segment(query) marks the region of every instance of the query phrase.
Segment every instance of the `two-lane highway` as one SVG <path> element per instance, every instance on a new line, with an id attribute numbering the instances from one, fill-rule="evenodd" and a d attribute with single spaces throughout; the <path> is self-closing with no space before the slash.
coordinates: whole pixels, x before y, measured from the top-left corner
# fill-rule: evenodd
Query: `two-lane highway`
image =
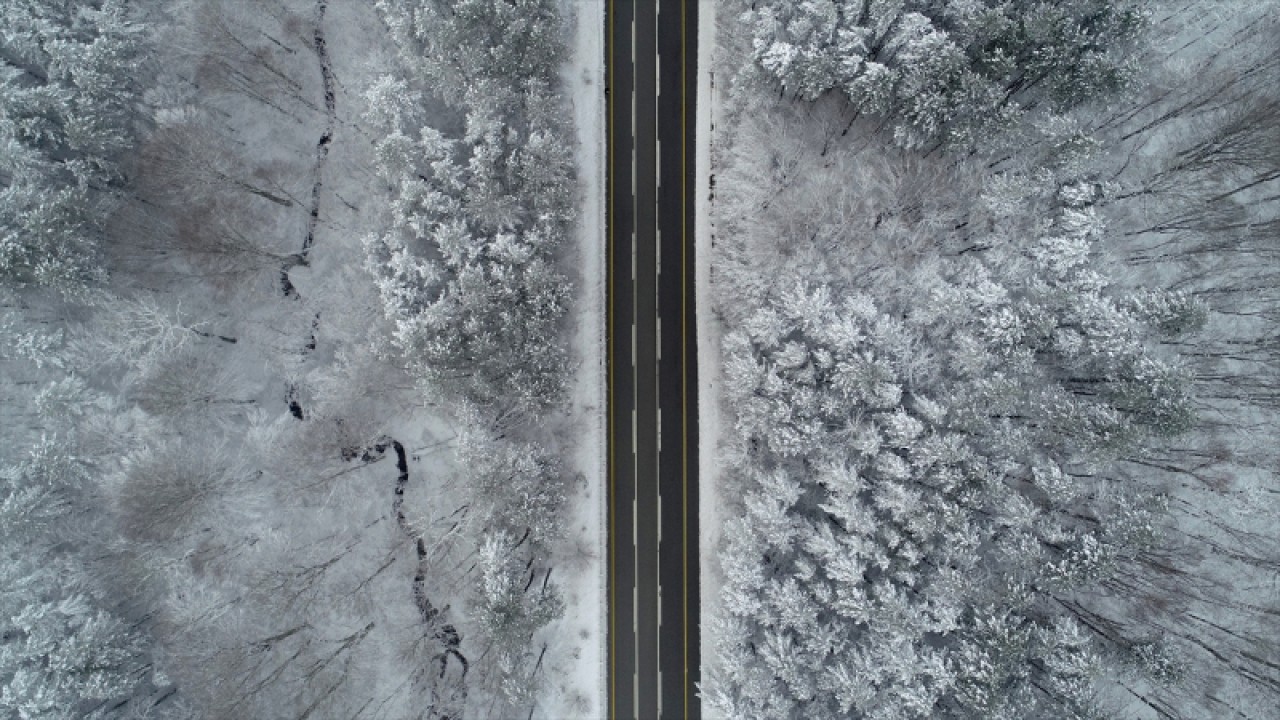
<path id="1" fill-rule="evenodd" d="M 610 1 L 606 15 L 606 62 L 608 66 L 609 450 L 610 718 L 699 718 L 695 683 L 699 680 L 696 352 L 694 311 L 693 156 L 697 0 Z"/>

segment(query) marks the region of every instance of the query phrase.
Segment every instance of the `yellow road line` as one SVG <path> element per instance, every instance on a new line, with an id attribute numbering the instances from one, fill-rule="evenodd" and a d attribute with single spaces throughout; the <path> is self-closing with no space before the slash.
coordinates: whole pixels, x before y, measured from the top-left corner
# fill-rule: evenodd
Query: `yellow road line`
<path id="1" fill-rule="evenodd" d="M 687 335 L 686 331 L 687 311 L 687 215 L 686 116 L 687 112 L 686 101 L 687 80 L 686 57 L 687 12 L 685 0 L 681 0 L 681 52 L 680 56 L 681 110 L 681 221 L 682 267 L 681 290 L 681 361 L 682 437 L 682 566 L 684 589 L 682 600 L 683 630 L 683 655 L 682 670 L 683 716 L 688 719 L 689 711 L 688 594 L 689 583 L 688 564 L 688 495 L 687 480 L 688 440 L 689 430 L 687 422 Z"/>
<path id="2" fill-rule="evenodd" d="M 611 90 L 614 85 L 614 65 L 612 58 L 614 39 L 614 2 L 610 0 L 606 9 L 609 29 L 605 44 L 605 54 L 609 75 L 606 88 L 610 90 L 608 97 L 606 184 L 608 194 L 606 287 L 607 301 L 606 349 L 608 386 L 607 421 L 609 459 L 608 466 L 609 484 L 607 501 L 609 505 L 608 552 L 606 566 L 610 584 L 610 599 L 608 613 L 608 629 L 610 640 L 609 716 L 617 718 L 616 665 L 617 661 L 616 642 L 616 567 L 610 567 L 616 548 L 615 530 L 616 526 L 616 489 L 615 485 L 616 465 L 616 443 L 614 437 L 616 430 L 613 419 L 614 399 L 614 360 L 612 351 L 614 298 L 612 275 L 614 264 L 614 217 L 613 156 L 614 102 Z"/>

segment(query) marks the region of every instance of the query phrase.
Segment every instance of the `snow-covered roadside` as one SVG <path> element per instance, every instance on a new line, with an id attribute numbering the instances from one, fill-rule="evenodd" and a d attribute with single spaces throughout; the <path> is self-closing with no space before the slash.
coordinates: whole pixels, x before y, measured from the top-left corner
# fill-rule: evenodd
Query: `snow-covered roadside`
<path id="1" fill-rule="evenodd" d="M 698 30 L 695 171 L 695 302 L 697 306 L 699 442 L 699 501 L 700 605 L 701 631 L 718 606 L 722 577 L 715 551 L 719 542 L 722 518 L 716 511 L 723 506 L 719 494 L 720 482 L 721 410 L 720 395 L 721 361 L 720 342 L 724 327 L 714 312 L 711 289 L 714 230 L 710 216 L 713 193 L 711 158 L 715 122 L 719 115 L 718 90 L 713 86 L 716 33 L 716 2 L 703 2 L 699 8 Z M 709 634 L 701 632 L 703 669 L 707 666 Z M 703 717 L 714 718 L 704 706 Z"/>
<path id="2" fill-rule="evenodd" d="M 582 561 L 565 568 L 568 576 L 562 579 L 566 606 L 563 618 L 543 631 L 551 647 L 559 656 L 552 668 L 547 692 L 537 711 L 541 718 L 604 718 L 607 693 L 607 527 L 605 522 L 607 501 L 605 324 L 606 260 L 604 249 L 605 225 L 605 112 L 603 88 L 604 66 L 604 0 L 564 0 L 562 7 L 573 33 L 570 57 L 561 70 L 562 85 L 573 112 L 576 132 L 577 166 L 580 191 L 576 243 L 579 277 L 573 317 L 573 355 L 579 364 L 571 390 L 572 426 L 577 434 L 567 445 L 573 448 L 570 469 L 585 478 L 585 486 L 577 489 L 567 513 L 569 535 L 567 546 L 580 552 Z"/>

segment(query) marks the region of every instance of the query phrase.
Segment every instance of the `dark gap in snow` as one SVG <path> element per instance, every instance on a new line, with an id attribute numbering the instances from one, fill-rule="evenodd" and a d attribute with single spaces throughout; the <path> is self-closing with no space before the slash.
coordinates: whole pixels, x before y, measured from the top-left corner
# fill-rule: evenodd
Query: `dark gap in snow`
<path id="1" fill-rule="evenodd" d="M 304 252 L 290 255 L 286 257 L 281 270 L 281 287 L 283 296 L 290 299 L 300 299 L 300 295 L 291 281 L 289 277 L 289 272 L 292 268 L 300 266 L 309 267 L 309 261 Z"/>
<path id="2" fill-rule="evenodd" d="M 432 637 L 439 645 L 441 652 L 434 656 L 432 660 L 440 663 L 440 677 L 444 677 L 447 670 L 449 657 L 456 658 L 461 666 L 461 675 L 464 679 L 469 669 L 469 663 L 459 650 L 462 638 L 455 625 L 442 621 L 450 606 L 437 609 L 428 596 L 426 586 L 427 563 L 428 551 L 423 537 L 408 521 L 403 509 L 405 492 L 409 477 L 408 470 L 408 457 L 404 447 L 399 441 L 387 436 L 381 436 L 373 446 L 361 450 L 357 448 L 344 448 L 341 453 L 344 460 L 353 460 L 358 457 L 365 463 L 379 461 L 390 447 L 396 454 L 397 477 L 393 489 L 392 509 L 397 525 L 414 543 L 417 566 L 412 581 L 412 595 L 422 621 L 429 626 L 433 626 Z"/>
<path id="3" fill-rule="evenodd" d="M 288 270 L 297 265 L 308 266 L 308 255 L 314 244 L 316 228 L 319 222 L 321 194 L 323 186 L 323 172 L 336 127 L 336 96 L 335 85 L 323 27 L 328 2 L 323 0 L 317 4 L 316 21 L 313 38 L 313 47 L 319 63 L 323 89 L 326 118 L 325 126 L 316 146 L 316 155 L 311 174 L 313 181 L 305 237 L 300 252 L 287 260 L 281 274 L 281 285 L 283 296 L 292 299 L 301 299 L 288 276 Z"/>
<path id="4" fill-rule="evenodd" d="M 328 3 L 323 0 L 317 4 L 317 16 L 313 39 L 313 47 L 319 63 L 323 89 L 326 114 L 326 125 L 316 145 L 316 159 L 313 168 L 313 182 L 307 231 L 302 250 L 303 255 L 308 253 L 314 243 L 315 230 L 319 220 L 320 206 L 320 196 L 323 185 L 322 178 L 323 169 L 334 134 L 336 123 L 336 90 L 323 26 Z"/>
<path id="5" fill-rule="evenodd" d="M 238 339 L 234 337 L 230 337 L 208 332 L 193 328 L 192 331 L 197 335 L 209 339 L 217 339 L 229 344 L 234 344 L 238 343 Z"/>
<path id="6" fill-rule="evenodd" d="M 296 385 L 290 383 L 287 387 L 286 397 L 285 398 L 291 414 L 298 420 L 304 420 L 304 412 L 297 398 L 297 390 Z"/>
<path id="7" fill-rule="evenodd" d="M 284 297 L 290 299 L 300 299 L 300 296 L 290 279 L 288 269 L 282 269 L 280 274 L 281 282 L 281 290 Z"/>
<path id="8" fill-rule="evenodd" d="M 317 312 L 311 325 L 311 333 L 308 341 L 305 346 L 305 351 L 314 351 L 317 346 L 317 335 L 320 317 L 320 313 Z"/>

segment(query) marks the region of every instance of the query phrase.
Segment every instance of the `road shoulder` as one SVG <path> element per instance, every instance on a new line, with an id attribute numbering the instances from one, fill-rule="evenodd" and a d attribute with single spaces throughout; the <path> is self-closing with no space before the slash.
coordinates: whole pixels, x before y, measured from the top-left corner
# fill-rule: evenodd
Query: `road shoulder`
<path id="1" fill-rule="evenodd" d="M 605 306 L 606 281 L 605 230 L 605 191 L 604 18 L 605 0 L 562 0 L 561 8 L 567 24 L 569 55 L 560 72 L 561 85 L 574 114 L 576 167 L 579 191 L 573 255 L 578 268 L 571 329 L 572 354 L 579 366 L 571 384 L 573 425 L 579 435 L 566 444 L 571 447 L 570 470 L 585 479 L 569 508 L 567 548 L 564 583 L 566 608 L 562 619 L 545 629 L 546 638 L 559 654 L 537 716 L 547 718 L 597 718 L 606 716 L 607 691 L 607 479 L 606 426 L 607 420 Z"/>
<path id="2" fill-rule="evenodd" d="M 720 358 L 720 341 L 723 328 L 715 314 L 711 290 L 714 231 L 710 214 L 713 202 L 712 165 L 715 120 L 719 115 L 718 93 L 714 85 L 717 2 L 707 2 L 699 5 L 695 153 L 695 305 L 697 309 L 698 365 L 698 412 L 700 621 L 702 670 L 700 677 L 705 678 L 710 638 L 702 631 L 715 612 L 722 582 L 720 569 L 715 558 L 720 535 L 719 453 L 721 443 Z M 704 718 L 713 718 L 704 703 L 702 710 Z"/>

